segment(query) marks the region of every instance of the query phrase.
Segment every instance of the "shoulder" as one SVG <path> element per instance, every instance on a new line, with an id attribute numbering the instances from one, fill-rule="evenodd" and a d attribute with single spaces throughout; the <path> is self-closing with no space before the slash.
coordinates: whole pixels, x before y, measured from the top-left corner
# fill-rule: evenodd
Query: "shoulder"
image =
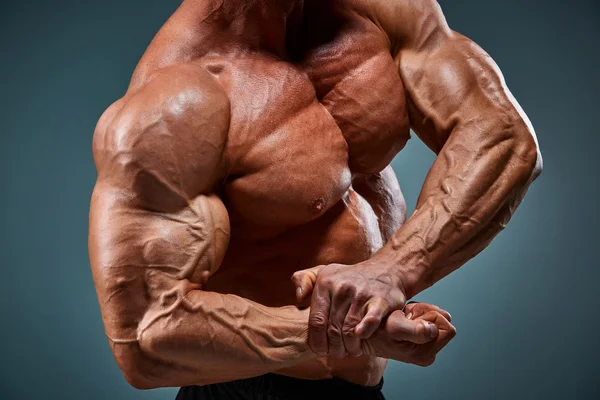
<path id="1" fill-rule="evenodd" d="M 171 191 L 179 197 L 192 197 L 209 189 L 217 178 L 222 162 L 222 156 L 229 129 L 230 115 L 230 106 L 228 97 L 216 80 L 202 67 L 190 63 L 170 67 L 154 72 L 142 86 L 126 95 L 110 107 L 100 119 L 95 131 L 93 149 L 100 180 L 107 180 L 136 191 L 145 190 L 151 187 L 156 191 Z"/>
<path id="2" fill-rule="evenodd" d="M 371 17 L 389 38 L 393 49 L 398 51 L 407 48 L 418 49 L 431 44 L 437 40 L 451 35 L 452 32 L 448 26 L 439 2 L 435 0 L 364 0 L 370 5 Z"/>
<path id="3" fill-rule="evenodd" d="M 139 88 L 127 93 L 124 97 L 122 106 L 119 112 L 111 122 L 109 130 L 116 131 L 123 130 L 131 134 L 157 132 L 168 129 L 179 132 L 183 135 L 203 131 L 213 125 L 223 127 L 229 125 L 230 107 L 228 96 L 213 76 L 206 71 L 203 67 L 193 63 L 185 63 L 154 71 Z"/>

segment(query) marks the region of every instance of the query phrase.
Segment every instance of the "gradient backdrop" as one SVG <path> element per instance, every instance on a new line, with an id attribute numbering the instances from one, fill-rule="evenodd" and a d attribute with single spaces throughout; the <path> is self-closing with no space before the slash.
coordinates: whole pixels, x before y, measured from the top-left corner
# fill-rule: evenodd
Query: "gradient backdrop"
<path id="1" fill-rule="evenodd" d="M 418 298 L 443 306 L 452 313 L 459 335 L 440 355 L 435 365 L 426 369 L 393 362 L 387 370 L 384 392 L 391 399 L 600 399 L 598 334 L 600 265 L 597 258 L 599 248 L 599 164 L 596 157 L 600 144 L 598 128 L 600 81 L 600 3 L 596 0 L 555 1 L 551 0 L 440 0 L 452 28 L 476 40 L 502 67 L 508 83 L 535 125 L 545 160 L 544 174 L 534 185 L 511 224 L 483 254 Z M 0 66 L 0 179 L 0 399 L 174 399 L 175 389 L 139 392 L 129 387 L 116 366 L 105 338 L 87 256 L 87 212 L 96 173 L 90 156 L 94 124 L 106 106 L 123 94 L 135 65 L 153 36 L 180 1 L 174 0 L 35 1 L 2 3 L 0 22 L 1 61 Z M 433 155 L 415 138 L 393 163 L 412 210 Z"/>

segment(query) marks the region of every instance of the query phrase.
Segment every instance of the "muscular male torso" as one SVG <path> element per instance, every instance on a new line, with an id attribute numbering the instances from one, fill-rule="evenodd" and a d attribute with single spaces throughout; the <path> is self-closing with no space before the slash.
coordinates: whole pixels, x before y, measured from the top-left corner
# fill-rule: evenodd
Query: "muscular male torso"
<path id="1" fill-rule="evenodd" d="M 270 307 L 298 306 L 291 277 L 294 272 L 318 265 L 335 263 L 353 265 L 372 257 L 406 221 L 406 206 L 390 163 L 410 138 L 409 108 L 394 46 L 378 17 L 386 1 L 319 1 L 291 2 L 286 28 L 251 46 L 225 32 L 246 32 L 244 17 L 222 11 L 224 2 L 191 0 L 184 3 L 157 35 L 139 64 L 127 94 L 107 110 L 98 126 L 95 141 L 96 164 L 109 165 L 109 159 L 117 160 L 99 176 L 133 175 L 130 188 L 115 194 L 97 196 L 92 208 L 129 207 L 127 191 L 154 199 L 134 209 L 147 212 L 134 227 L 150 232 L 142 239 L 122 238 L 128 233 L 114 233 L 112 239 L 97 240 L 91 251 L 99 266 L 120 263 L 126 271 L 142 264 L 153 269 L 144 275 L 147 297 L 160 296 L 160 308 L 149 300 L 136 311 L 127 311 L 131 318 L 115 317 L 122 306 L 106 306 L 105 325 L 118 359 L 117 345 L 133 343 L 138 324 L 150 327 L 158 318 L 171 318 L 170 327 L 183 325 L 184 317 L 175 317 L 170 298 L 187 297 L 190 289 L 236 296 Z M 369 355 L 341 358 L 315 357 L 275 371 L 280 374 L 307 379 L 338 377 L 364 385 L 377 385 L 383 374 L 387 360 Z M 134 283 L 140 276 L 123 272 L 100 297 L 103 305 L 126 293 L 124 282 Z M 131 167 L 126 155 L 133 142 L 147 154 L 136 164 L 159 163 L 140 171 Z M 106 249 L 128 240 L 138 241 L 139 255 Z M 194 103 L 200 101 L 211 104 L 208 117 L 196 121 Z M 108 281 L 114 267 L 95 271 L 96 283 Z M 211 231 L 194 225 L 204 212 L 212 219 Z M 223 136 L 204 138 L 202 130 L 211 131 L 217 124 L 225 127 Z M 183 284 L 167 283 L 176 258 L 183 266 L 174 273 Z M 210 266 L 199 261 L 201 253 L 212 252 Z M 161 343 L 158 339 L 145 346 L 160 354 Z M 185 229 L 167 225 L 165 220 L 185 222 Z M 177 177 L 170 181 L 156 171 L 160 168 Z M 104 227 L 101 217 L 92 217 L 92 226 Z M 205 176 L 201 173 L 203 164 L 214 165 Z M 143 132 L 172 127 L 157 135 Z M 169 286 L 167 294 L 151 294 Z M 194 251 L 196 245 L 213 250 Z M 162 218 L 152 219 L 158 208 Z M 158 309 L 151 317 L 146 309 Z M 193 200 L 201 192 L 203 200 Z M 174 344 L 169 351 L 178 352 Z"/>
<path id="2" fill-rule="evenodd" d="M 230 125 L 224 152 L 224 172 L 216 190 L 228 210 L 231 226 L 231 238 L 223 263 L 206 283 L 205 290 L 238 295 L 265 305 L 277 307 L 297 303 L 290 277 L 294 272 L 317 265 L 334 263 L 353 264 L 370 258 L 402 224 L 405 218 L 405 204 L 396 176 L 389 164 L 410 137 L 403 85 L 391 54 L 390 43 L 379 27 L 353 9 L 353 1 L 343 5 L 325 2 L 315 10 L 305 6 L 302 25 L 298 29 L 294 52 L 283 59 L 271 53 L 241 49 L 220 52 L 205 48 L 199 36 L 196 50 L 207 54 L 171 65 L 161 73 L 174 80 L 195 72 L 201 79 L 214 81 L 228 98 L 231 110 Z M 294 377 L 316 379 L 336 376 L 361 384 L 374 385 L 381 379 L 386 363 L 385 359 L 362 356 L 355 358 L 313 360 L 278 372 Z M 189 42 L 187 21 L 175 15 L 170 24 L 168 52 L 176 53 Z M 145 58 L 149 64 L 165 56 L 151 45 Z M 142 61 L 138 67 L 147 77 L 156 71 Z M 127 96 L 110 111 L 118 114 Z"/>

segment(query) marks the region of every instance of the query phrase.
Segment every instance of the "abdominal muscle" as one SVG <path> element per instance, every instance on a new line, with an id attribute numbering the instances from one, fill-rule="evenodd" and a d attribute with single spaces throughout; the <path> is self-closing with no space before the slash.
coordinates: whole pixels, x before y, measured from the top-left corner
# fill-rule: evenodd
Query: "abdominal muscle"
<path id="1" fill-rule="evenodd" d="M 399 228 L 404 220 L 404 200 L 390 168 L 383 182 L 378 180 L 379 185 L 357 184 L 357 190 L 351 188 L 341 200 L 317 220 L 290 230 L 269 240 L 254 241 L 236 237 L 233 225 L 230 245 L 221 268 L 209 280 L 205 290 L 234 294 L 268 306 L 277 307 L 293 305 L 306 306 L 297 304 L 293 285 L 290 279 L 294 272 L 319 265 L 335 263 L 352 265 L 368 259 L 385 244 L 391 232 Z M 274 372 L 279 374 L 304 379 L 324 379 L 336 377 L 358 384 L 372 386 L 380 381 L 387 363 L 385 359 L 365 356 L 337 359 L 323 357 Z M 396 191 L 395 201 L 375 203 L 381 197 L 388 197 Z M 394 180 L 389 184 L 390 171 Z M 380 222 L 382 218 L 386 218 L 385 224 Z"/>

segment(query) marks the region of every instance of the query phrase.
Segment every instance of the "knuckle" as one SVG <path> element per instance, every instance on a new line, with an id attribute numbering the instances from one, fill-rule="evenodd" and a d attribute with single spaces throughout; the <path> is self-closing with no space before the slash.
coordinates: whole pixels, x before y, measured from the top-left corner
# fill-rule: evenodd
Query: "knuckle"
<path id="1" fill-rule="evenodd" d="M 362 318 L 360 318 L 360 316 L 353 313 L 347 315 L 345 321 L 344 320 L 344 325 L 351 326 L 353 327 L 359 324 L 360 323 Z"/>
<path id="2" fill-rule="evenodd" d="M 370 297 L 368 292 L 366 290 L 362 289 L 358 290 L 357 290 L 355 294 L 355 301 L 361 304 L 365 303 L 369 298 Z"/>
<path id="3" fill-rule="evenodd" d="M 350 296 L 354 294 L 355 292 L 355 288 L 353 284 L 347 281 L 343 281 L 336 284 L 334 289 L 337 294 L 345 296 Z"/>
<path id="4" fill-rule="evenodd" d="M 329 325 L 327 329 L 327 333 L 328 337 L 332 339 L 336 339 L 341 338 L 341 329 L 338 327 L 334 325 Z"/>
<path id="5" fill-rule="evenodd" d="M 333 287 L 334 281 L 333 283 L 333 278 L 329 276 L 323 276 L 319 279 L 320 278 L 317 278 L 317 282 L 320 286 L 325 288 L 329 288 Z"/>
<path id="6" fill-rule="evenodd" d="M 457 332 L 456 328 L 453 326 L 451 326 L 448 330 L 448 334 L 450 338 L 454 338 L 456 336 Z"/>
<path id="7" fill-rule="evenodd" d="M 352 337 L 356 336 L 354 334 L 355 326 L 357 325 L 345 324 L 342 328 L 342 335 L 348 337 Z"/>
<path id="8" fill-rule="evenodd" d="M 416 336 L 421 337 L 427 337 L 429 336 L 429 332 L 427 327 L 426 327 L 424 323 L 418 323 L 414 329 L 415 332 L 414 332 Z"/>
<path id="9" fill-rule="evenodd" d="M 390 306 L 389 300 L 385 298 L 380 296 L 376 296 L 378 297 L 375 297 L 373 302 L 374 310 L 376 313 L 381 314 L 385 313 L 389 310 Z"/>
<path id="10" fill-rule="evenodd" d="M 326 327 L 325 317 L 321 314 L 314 314 L 309 317 L 309 326 L 314 330 L 319 331 L 323 331 Z"/>
<path id="11" fill-rule="evenodd" d="M 374 315 L 369 315 L 364 318 L 364 322 L 369 325 L 376 325 L 380 324 L 381 320 L 382 320 L 382 316 L 378 314 Z"/>

